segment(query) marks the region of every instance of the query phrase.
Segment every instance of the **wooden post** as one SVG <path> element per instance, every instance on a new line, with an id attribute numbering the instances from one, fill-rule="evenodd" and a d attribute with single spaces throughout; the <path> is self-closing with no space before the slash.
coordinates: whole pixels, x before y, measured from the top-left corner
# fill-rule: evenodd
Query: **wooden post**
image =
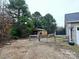
<path id="1" fill-rule="evenodd" d="M 53 36 L 54 36 L 55 43 L 56 45 L 56 31 Z"/>
<path id="2" fill-rule="evenodd" d="M 29 36 L 29 42 L 31 39 L 29 34 Z"/>
<path id="3" fill-rule="evenodd" d="M 40 33 L 38 33 L 38 41 L 40 41 Z"/>
<path id="4" fill-rule="evenodd" d="M 42 33 L 40 31 L 38 34 L 38 41 L 40 41 Z"/>

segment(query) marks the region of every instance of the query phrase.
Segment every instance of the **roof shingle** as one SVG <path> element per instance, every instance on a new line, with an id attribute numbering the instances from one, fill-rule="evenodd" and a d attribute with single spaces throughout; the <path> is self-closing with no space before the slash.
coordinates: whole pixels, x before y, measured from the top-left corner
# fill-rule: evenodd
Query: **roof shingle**
<path id="1" fill-rule="evenodd" d="M 68 21 L 72 22 L 73 20 L 73 22 L 78 21 L 79 21 L 79 12 L 74 13 L 66 14 L 65 15 L 65 20 Z"/>

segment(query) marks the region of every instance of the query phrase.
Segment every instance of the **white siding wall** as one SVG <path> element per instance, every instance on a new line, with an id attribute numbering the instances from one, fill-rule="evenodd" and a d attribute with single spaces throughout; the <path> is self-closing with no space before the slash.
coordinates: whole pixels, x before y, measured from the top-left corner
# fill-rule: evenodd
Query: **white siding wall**
<path id="1" fill-rule="evenodd" d="M 72 37 L 73 41 L 77 44 L 76 31 L 76 30 L 79 25 L 79 23 L 71 23 L 73 24 L 68 23 L 66 26 L 66 35 L 69 36 L 69 42 L 71 39 L 71 28 L 70 30 L 72 24 L 73 29 L 72 32 Z"/>
<path id="2" fill-rule="evenodd" d="M 67 24 L 66 27 L 66 34 L 68 38 L 69 41 L 71 41 L 71 31 L 70 30 L 71 24 Z"/>
<path id="3" fill-rule="evenodd" d="M 79 42 L 77 42 L 77 27 L 79 27 L 79 23 L 75 23 L 77 24 L 74 24 L 75 28 L 75 40 L 76 44 L 78 44 L 79 46 Z"/>

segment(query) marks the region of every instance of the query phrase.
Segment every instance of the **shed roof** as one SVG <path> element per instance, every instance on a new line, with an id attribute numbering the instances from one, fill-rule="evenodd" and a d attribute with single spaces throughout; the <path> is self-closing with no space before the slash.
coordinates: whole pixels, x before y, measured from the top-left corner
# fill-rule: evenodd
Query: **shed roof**
<path id="1" fill-rule="evenodd" d="M 41 31 L 45 30 L 46 29 L 37 28 L 34 30 Z"/>

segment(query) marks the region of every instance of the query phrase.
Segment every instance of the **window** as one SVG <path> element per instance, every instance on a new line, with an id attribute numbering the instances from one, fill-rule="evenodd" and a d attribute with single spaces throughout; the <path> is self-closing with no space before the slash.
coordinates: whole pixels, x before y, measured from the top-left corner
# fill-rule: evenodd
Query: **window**
<path id="1" fill-rule="evenodd" d="M 79 27 L 77 27 L 78 32 L 79 31 Z"/>

